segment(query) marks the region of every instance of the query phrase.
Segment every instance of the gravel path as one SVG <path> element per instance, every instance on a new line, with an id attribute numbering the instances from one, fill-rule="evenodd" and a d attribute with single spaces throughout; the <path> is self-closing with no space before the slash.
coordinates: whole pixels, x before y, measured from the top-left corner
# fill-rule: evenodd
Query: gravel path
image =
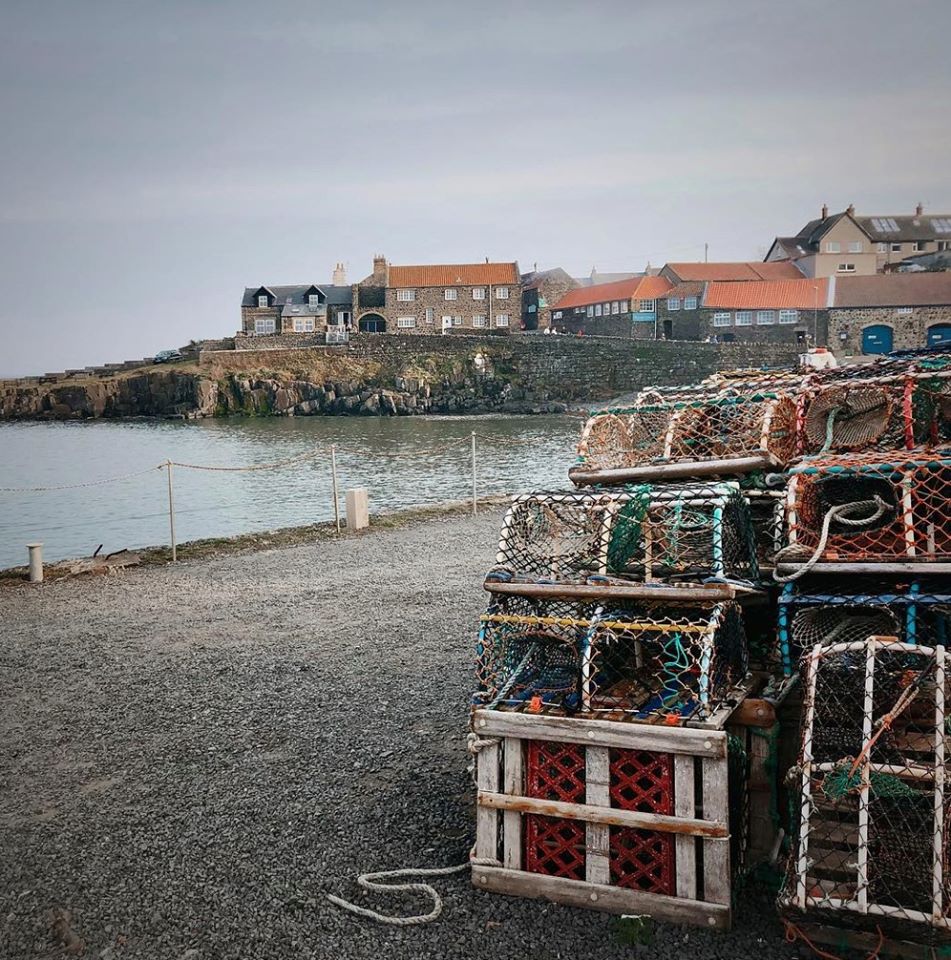
<path id="1" fill-rule="evenodd" d="M 427 927 L 397 930 L 354 918 L 325 903 L 324 892 L 360 896 L 351 878 L 361 870 L 461 863 L 472 841 L 472 796 L 464 741 L 476 620 L 484 604 L 480 577 L 492 561 L 501 513 L 474 518 L 445 517 L 355 539 L 194 562 L 0 592 L 0 958 L 51 956 L 50 908 L 69 909 L 89 957 L 170 960 L 331 957 L 615 958 L 646 950 L 621 944 L 611 916 L 478 893 L 461 876 L 436 881 L 445 894 L 444 917 Z M 789 957 L 767 900 L 743 908 L 732 935 L 662 926 L 646 957 Z M 373 905 L 408 913 L 426 902 L 383 897 Z"/>

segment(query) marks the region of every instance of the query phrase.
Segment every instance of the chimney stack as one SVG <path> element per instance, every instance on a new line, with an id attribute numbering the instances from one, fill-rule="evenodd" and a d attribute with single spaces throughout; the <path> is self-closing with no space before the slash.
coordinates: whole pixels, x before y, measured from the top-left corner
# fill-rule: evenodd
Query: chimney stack
<path id="1" fill-rule="evenodd" d="M 850 203 L 848 207 L 847 208 L 846 212 L 849 216 L 853 216 L 855 212 L 855 209 L 854 204 Z"/>
<path id="2" fill-rule="evenodd" d="M 379 254 L 374 256 L 373 261 L 373 275 L 374 281 L 380 281 L 382 286 L 386 286 L 388 267 L 385 256 Z"/>
<path id="3" fill-rule="evenodd" d="M 920 217 L 923 213 L 924 210 L 923 205 L 920 201 L 916 207 L 915 214 Z"/>
<path id="4" fill-rule="evenodd" d="M 828 206 L 824 203 L 821 209 L 821 220 L 823 221 L 828 218 Z"/>
<path id="5" fill-rule="evenodd" d="M 335 267 L 332 278 L 332 284 L 336 286 L 347 286 L 346 271 L 343 262 L 338 262 Z"/>

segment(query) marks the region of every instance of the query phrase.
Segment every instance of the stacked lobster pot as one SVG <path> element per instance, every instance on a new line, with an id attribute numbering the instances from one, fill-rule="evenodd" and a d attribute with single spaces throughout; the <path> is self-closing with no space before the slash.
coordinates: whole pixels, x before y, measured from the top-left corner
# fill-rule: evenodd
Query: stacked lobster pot
<path id="1" fill-rule="evenodd" d="M 788 542 L 778 556 L 776 578 L 785 583 L 778 605 L 778 656 L 781 672 L 790 682 L 801 677 L 802 715 L 797 761 L 788 778 L 793 841 L 779 907 L 792 932 L 815 944 L 842 944 L 865 951 L 914 953 L 916 945 L 951 944 L 951 803 L 948 796 L 948 738 L 951 728 L 948 651 L 951 605 L 951 357 L 907 355 L 866 367 L 831 371 L 808 382 L 799 405 L 800 459 L 786 472 L 786 529 Z"/>
<path id="2" fill-rule="evenodd" d="M 724 929 L 731 925 L 733 878 L 775 849 L 776 828 L 768 750 L 776 732 L 774 707 L 763 695 L 773 627 L 763 568 L 782 544 L 781 491 L 762 478 L 786 465 L 796 452 L 797 406 L 793 395 L 763 379 L 746 392 L 741 379 L 696 390 L 644 394 L 629 408 L 598 413 L 586 423 L 576 465 L 568 472 L 577 489 L 517 496 L 504 519 L 496 565 L 484 579 L 489 601 L 480 626 L 472 726 L 477 786 L 477 835 L 472 882 L 480 889 Z"/>

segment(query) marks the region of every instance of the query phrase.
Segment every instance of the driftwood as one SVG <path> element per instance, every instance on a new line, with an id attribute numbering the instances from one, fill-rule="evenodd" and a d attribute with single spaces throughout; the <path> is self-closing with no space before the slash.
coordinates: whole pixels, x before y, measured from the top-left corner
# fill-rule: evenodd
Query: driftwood
<path id="1" fill-rule="evenodd" d="M 54 578 L 73 576 L 85 574 L 105 574 L 141 564 L 141 557 L 138 553 L 122 550 L 104 556 L 97 554 L 91 557 L 68 562 L 64 564 L 53 568 L 51 572 Z"/>

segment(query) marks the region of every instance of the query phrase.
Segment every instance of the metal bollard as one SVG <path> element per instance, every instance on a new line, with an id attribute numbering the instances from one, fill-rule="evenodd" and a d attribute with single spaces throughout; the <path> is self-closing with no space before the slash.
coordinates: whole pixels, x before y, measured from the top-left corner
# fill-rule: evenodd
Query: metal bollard
<path id="1" fill-rule="evenodd" d="M 27 544 L 29 555 L 29 581 L 33 583 L 38 583 L 43 581 L 43 571 L 42 542 Z"/>
<path id="2" fill-rule="evenodd" d="M 353 531 L 363 529 L 369 526 L 368 495 L 366 488 L 356 488 L 347 491 L 345 495 L 347 524 L 348 530 Z"/>

